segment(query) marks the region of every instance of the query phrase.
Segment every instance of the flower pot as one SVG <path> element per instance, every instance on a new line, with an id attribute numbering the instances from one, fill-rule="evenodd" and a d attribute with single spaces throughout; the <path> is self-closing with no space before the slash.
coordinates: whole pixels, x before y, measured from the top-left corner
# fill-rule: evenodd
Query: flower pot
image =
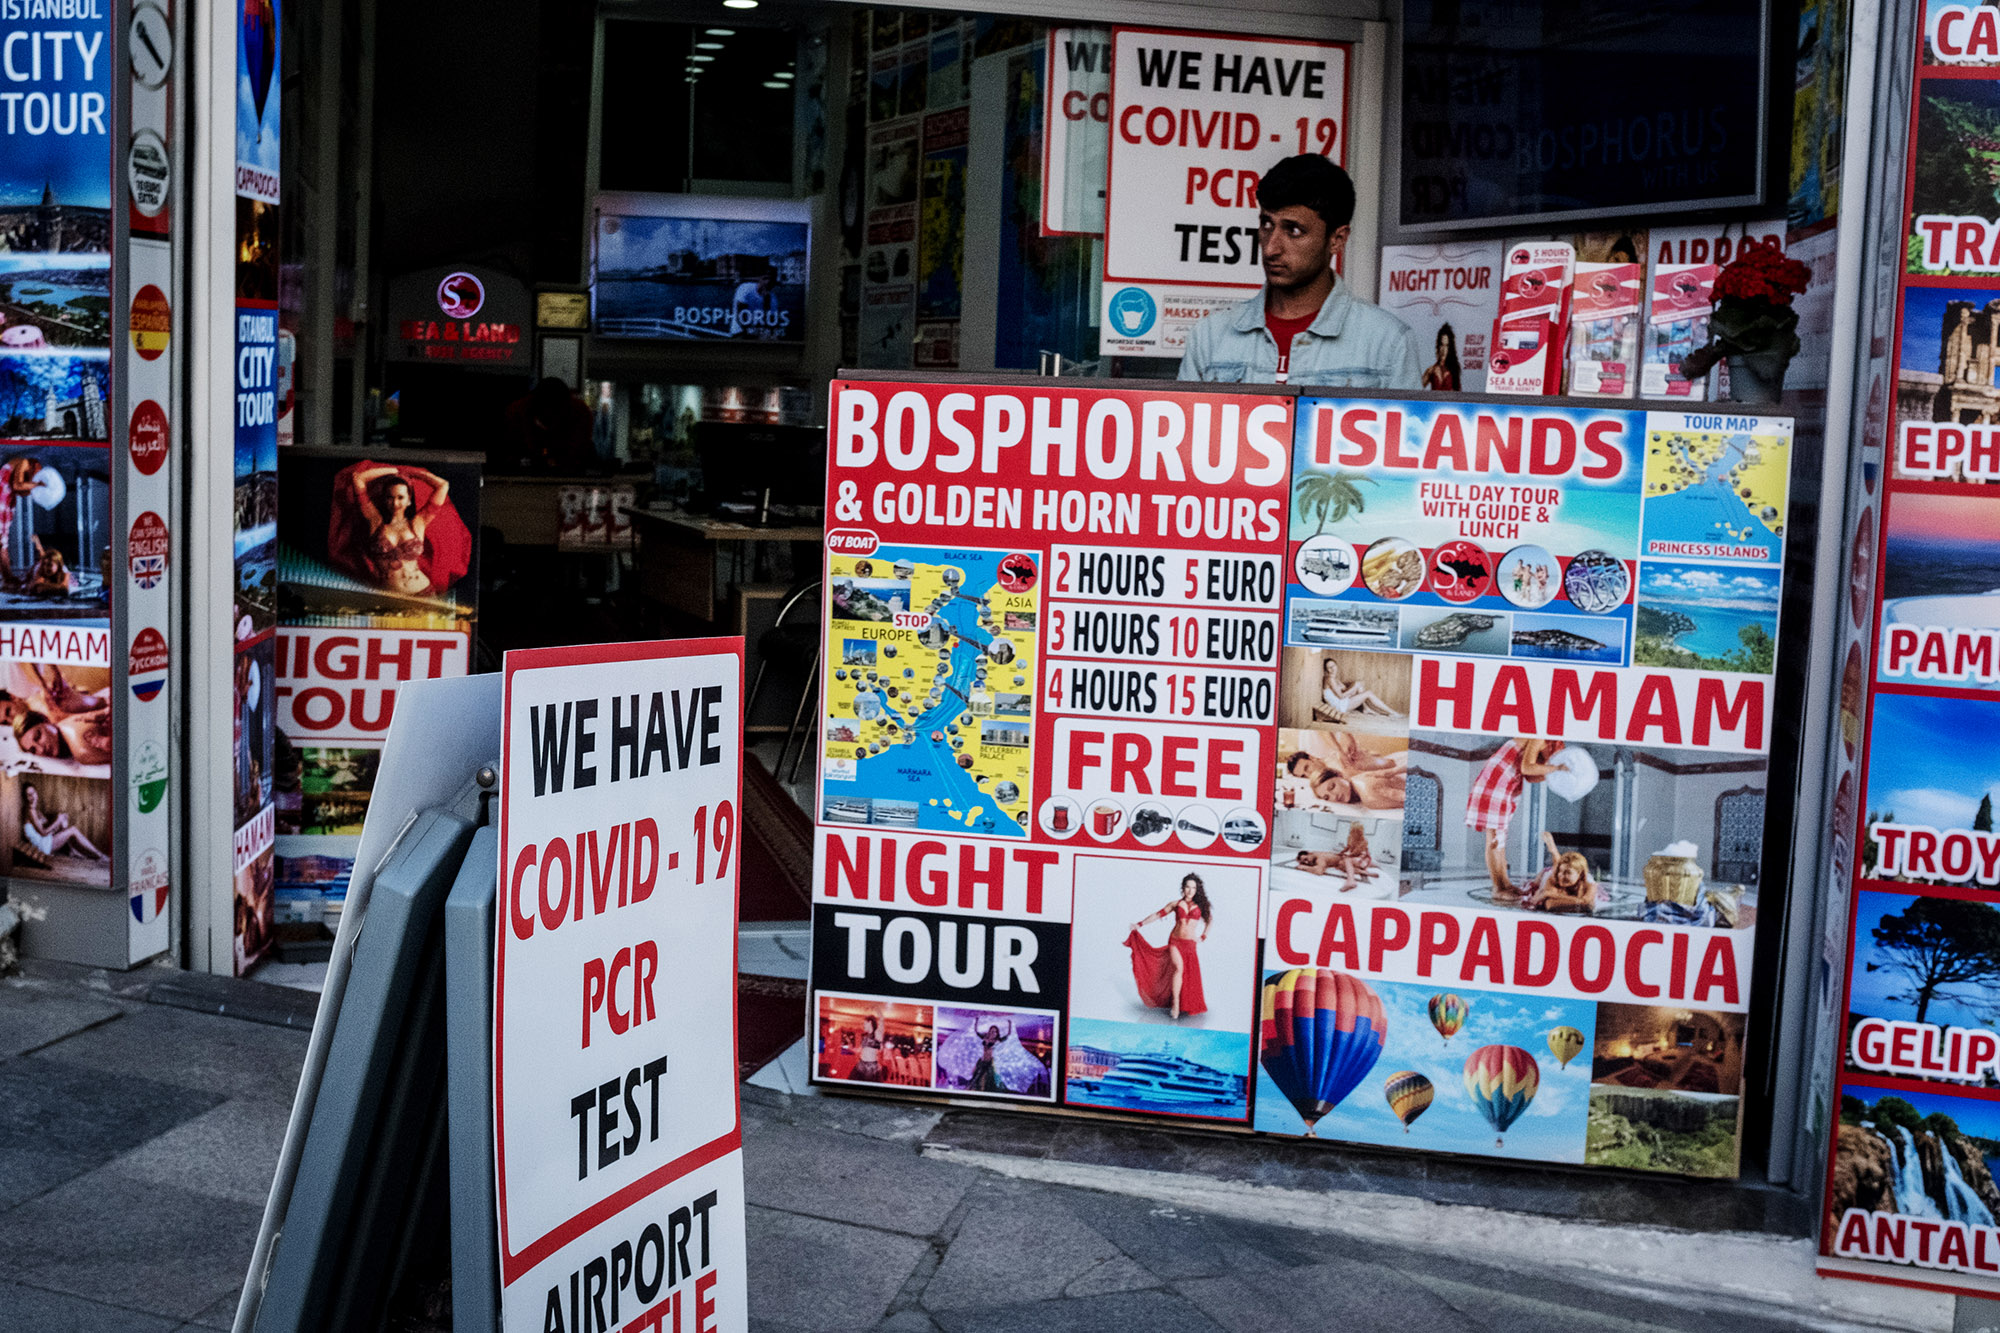
<path id="1" fill-rule="evenodd" d="M 1780 402 L 1785 372 L 1790 358 L 1779 350 L 1734 354 L 1728 357 L 1729 381 L 1729 398 L 1733 401 L 1751 404 L 1776 405 Z"/>

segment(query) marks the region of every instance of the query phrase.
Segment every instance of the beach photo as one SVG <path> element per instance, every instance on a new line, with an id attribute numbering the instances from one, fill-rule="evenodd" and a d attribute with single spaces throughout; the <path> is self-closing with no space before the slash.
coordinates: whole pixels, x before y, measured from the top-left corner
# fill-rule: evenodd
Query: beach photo
<path id="1" fill-rule="evenodd" d="M 1899 491 L 1890 498 L 1885 519 L 1881 611 L 1884 629 L 1898 625 L 1951 629 L 2000 630 L 2000 494 L 1942 494 Z"/>
<path id="2" fill-rule="evenodd" d="M 1780 570 L 1774 566 L 1719 566 L 1647 559 L 1642 566 L 1638 582 L 1633 659 L 1642 665 L 1768 675 L 1774 669 L 1780 604 Z"/>
<path id="3" fill-rule="evenodd" d="M 1270 1015 L 1260 1034 L 1255 1127 L 1262 1131 L 1378 1145 L 1530 1160 L 1582 1162 L 1589 1100 L 1589 1057 L 1596 1005 L 1582 1001 L 1453 987 L 1362 980 L 1327 969 L 1267 970 L 1261 1011 Z M 1322 1045 L 1330 1047 L 1333 1059 L 1309 1058 Z"/>
<path id="4" fill-rule="evenodd" d="M 1766 761 L 1760 757 L 1558 741 L 1415 731 L 1408 740 L 1401 897 L 1409 905 L 1501 908 L 1711 928 L 1748 928 L 1755 918 L 1763 839 Z"/>

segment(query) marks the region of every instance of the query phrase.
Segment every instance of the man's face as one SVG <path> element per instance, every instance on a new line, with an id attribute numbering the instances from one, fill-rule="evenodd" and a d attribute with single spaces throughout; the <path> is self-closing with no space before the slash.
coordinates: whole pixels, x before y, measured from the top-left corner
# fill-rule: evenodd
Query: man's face
<path id="1" fill-rule="evenodd" d="M 1344 225 L 1330 233 L 1319 213 L 1304 205 L 1293 205 L 1274 210 L 1259 210 L 1259 243 L 1264 271 L 1270 285 L 1284 290 L 1305 287 L 1320 277 L 1344 249 L 1351 229 Z"/>

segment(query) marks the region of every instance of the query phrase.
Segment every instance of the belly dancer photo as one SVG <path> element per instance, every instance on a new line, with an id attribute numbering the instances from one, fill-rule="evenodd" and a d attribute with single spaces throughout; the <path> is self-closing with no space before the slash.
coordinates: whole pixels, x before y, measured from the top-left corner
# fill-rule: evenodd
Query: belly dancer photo
<path id="1" fill-rule="evenodd" d="M 1189 873 L 1182 879 L 1179 898 L 1132 925 L 1126 941 L 1140 1000 L 1149 1008 L 1166 1008 L 1173 1020 L 1208 1011 L 1202 986 L 1198 946 L 1206 938 L 1212 918 L 1212 907 L 1200 876 Z M 1145 925 L 1172 916 L 1174 924 L 1165 946 L 1150 945 L 1141 932 Z"/>

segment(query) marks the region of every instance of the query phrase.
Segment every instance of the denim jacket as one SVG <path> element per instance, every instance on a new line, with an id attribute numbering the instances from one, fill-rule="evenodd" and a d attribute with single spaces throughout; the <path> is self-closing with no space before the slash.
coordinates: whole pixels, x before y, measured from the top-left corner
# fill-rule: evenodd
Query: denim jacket
<path id="1" fill-rule="evenodd" d="M 1335 285 L 1312 324 L 1295 336 L 1291 347 L 1287 383 L 1308 387 L 1344 387 L 1401 390 L 1420 390 L 1422 363 L 1415 333 L 1395 315 L 1353 297 L 1347 284 L 1336 276 Z M 1247 300 L 1211 314 L 1193 326 L 1179 371 L 1179 379 L 1215 382 L 1276 382 L 1277 345 L 1265 324 L 1265 292 L 1261 290 Z"/>

